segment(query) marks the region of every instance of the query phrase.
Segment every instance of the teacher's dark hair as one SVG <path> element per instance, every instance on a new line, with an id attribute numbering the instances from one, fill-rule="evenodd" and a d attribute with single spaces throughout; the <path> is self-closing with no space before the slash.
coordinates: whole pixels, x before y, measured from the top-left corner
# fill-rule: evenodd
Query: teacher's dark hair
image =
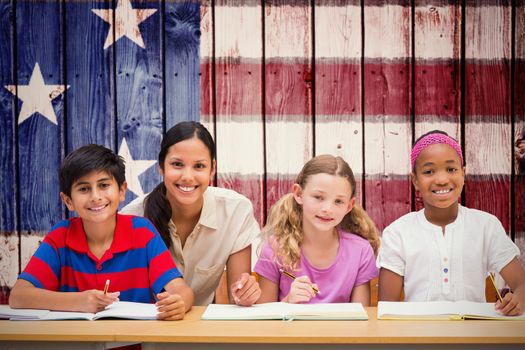
<path id="1" fill-rule="evenodd" d="M 164 170 L 164 164 L 166 156 L 170 147 L 178 143 L 195 137 L 202 141 L 209 151 L 211 160 L 215 160 L 216 149 L 214 140 L 209 132 L 201 123 L 192 121 L 185 121 L 177 124 L 168 130 L 162 139 L 161 146 L 158 157 L 158 163 L 162 170 Z M 171 206 L 166 196 L 166 188 L 163 181 L 145 198 L 144 209 L 144 216 L 150 220 L 154 224 L 168 248 L 171 246 L 171 242 L 169 230 L 169 224 L 172 214 Z"/>

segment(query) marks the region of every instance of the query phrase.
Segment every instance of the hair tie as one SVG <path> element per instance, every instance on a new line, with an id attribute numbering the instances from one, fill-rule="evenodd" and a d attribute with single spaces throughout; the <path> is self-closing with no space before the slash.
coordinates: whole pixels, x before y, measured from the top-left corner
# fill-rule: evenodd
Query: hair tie
<path id="1" fill-rule="evenodd" d="M 411 160 L 412 170 L 414 170 L 416 161 L 421 152 L 429 146 L 436 144 L 446 144 L 452 147 L 456 152 L 461 160 L 461 164 L 463 167 L 464 161 L 462 151 L 460 146 L 456 140 L 449 136 L 441 133 L 431 133 L 419 139 L 413 147 L 411 153 Z"/>

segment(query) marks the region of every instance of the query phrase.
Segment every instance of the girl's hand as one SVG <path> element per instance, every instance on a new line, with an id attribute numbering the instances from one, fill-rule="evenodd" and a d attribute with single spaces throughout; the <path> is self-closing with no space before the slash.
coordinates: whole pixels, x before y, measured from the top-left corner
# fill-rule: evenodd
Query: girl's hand
<path id="1" fill-rule="evenodd" d="M 231 286 L 231 293 L 233 297 L 236 304 L 242 306 L 251 306 L 258 300 L 261 295 L 261 290 L 258 283 L 255 278 L 255 277 L 245 272 L 241 274 L 241 275 L 238 281 L 234 282 Z"/>
<path id="2" fill-rule="evenodd" d="M 497 301 L 495 305 L 496 310 L 500 312 L 501 314 L 509 316 L 515 316 L 523 314 L 524 310 L 524 305 L 521 305 L 519 299 L 516 295 L 511 292 L 509 292 L 503 297 L 502 301 Z"/>
<path id="3" fill-rule="evenodd" d="M 317 285 L 311 282 L 308 276 L 305 275 L 298 277 L 292 282 L 290 292 L 283 301 L 291 303 L 305 303 L 310 301 L 316 294 L 313 288 L 318 289 Z"/>
<path id="4" fill-rule="evenodd" d="M 87 312 L 94 313 L 104 310 L 107 306 L 119 300 L 118 298 L 121 292 L 104 293 L 103 291 L 93 289 L 91 290 L 87 290 L 80 293 L 79 307 L 78 310 L 83 312 Z"/>
<path id="5" fill-rule="evenodd" d="M 177 294 L 171 294 L 167 292 L 163 292 L 156 295 L 158 300 L 155 305 L 157 306 L 159 313 L 157 316 L 158 319 L 163 320 L 180 320 L 184 318 L 185 312 L 185 303 L 181 295 Z"/>

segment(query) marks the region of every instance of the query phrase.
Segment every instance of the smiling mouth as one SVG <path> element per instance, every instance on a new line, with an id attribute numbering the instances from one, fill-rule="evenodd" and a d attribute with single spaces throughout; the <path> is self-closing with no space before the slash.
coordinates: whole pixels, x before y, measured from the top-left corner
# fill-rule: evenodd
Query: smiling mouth
<path id="1" fill-rule="evenodd" d="M 104 204 L 106 205 L 100 205 L 102 206 L 88 208 L 88 210 L 95 212 L 99 212 L 106 208 L 109 204 Z"/>
<path id="2" fill-rule="evenodd" d="M 176 185 L 177 188 L 183 192 L 189 193 L 196 189 L 199 186 L 190 186 Z"/>
<path id="3" fill-rule="evenodd" d="M 448 193 L 452 192 L 453 189 L 451 187 L 450 189 L 434 190 L 432 192 L 439 195 L 448 194 Z"/>
<path id="4" fill-rule="evenodd" d="M 332 218 L 328 218 L 319 216 L 316 216 L 318 219 L 324 222 L 328 222 L 332 221 Z"/>

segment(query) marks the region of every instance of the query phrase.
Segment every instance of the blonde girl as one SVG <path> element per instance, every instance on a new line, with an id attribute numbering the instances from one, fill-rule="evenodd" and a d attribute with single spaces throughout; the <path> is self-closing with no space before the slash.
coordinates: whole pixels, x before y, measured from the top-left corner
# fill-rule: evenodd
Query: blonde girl
<path id="1" fill-rule="evenodd" d="M 370 304 L 370 292 L 369 281 L 378 275 L 374 257 L 379 245 L 378 235 L 374 224 L 362 208 L 355 203 L 356 183 L 352 170 L 342 158 L 329 155 L 320 155 L 307 162 L 297 177 L 290 193 L 281 198 L 272 208 L 267 225 L 264 230 L 266 236 L 254 271 L 258 273 L 261 295 L 258 302 L 284 301 L 294 303 L 347 302 L 359 302 L 366 306 Z"/>

